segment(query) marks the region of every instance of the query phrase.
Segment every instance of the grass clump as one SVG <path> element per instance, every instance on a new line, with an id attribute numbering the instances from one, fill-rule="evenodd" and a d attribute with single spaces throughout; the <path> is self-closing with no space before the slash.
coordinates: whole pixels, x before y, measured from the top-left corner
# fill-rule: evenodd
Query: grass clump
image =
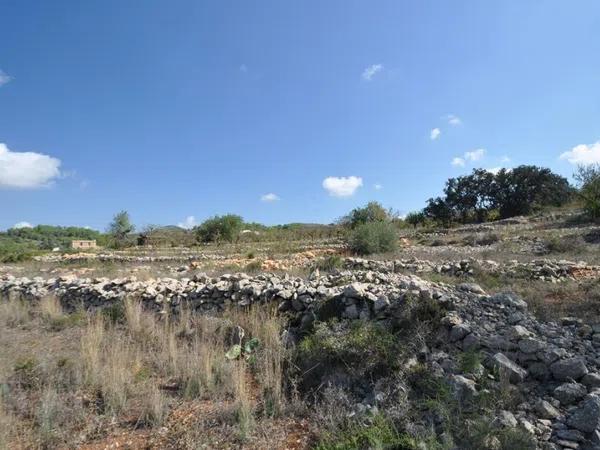
<path id="1" fill-rule="evenodd" d="M 31 317 L 29 304 L 26 301 L 13 297 L 5 301 L 0 299 L 0 320 L 3 322 L 5 326 L 12 327 L 16 327 L 25 325 L 29 321 Z"/>
<path id="2" fill-rule="evenodd" d="M 324 258 L 318 260 L 315 264 L 315 268 L 326 272 L 330 272 L 343 266 L 343 258 L 339 255 L 331 255 Z"/>
<path id="3" fill-rule="evenodd" d="M 385 253 L 394 251 L 397 247 L 397 232 L 395 226 L 389 222 L 369 222 L 358 226 L 351 231 L 349 237 L 349 245 L 351 250 L 355 253 L 361 255 L 368 255 L 376 253 Z"/>
<path id="4" fill-rule="evenodd" d="M 400 433 L 391 421 L 381 414 L 375 414 L 365 423 L 355 422 L 333 432 L 324 433 L 320 440 L 315 447 L 316 450 L 335 450 L 374 449 L 416 450 L 420 448 L 415 440 L 407 435 Z"/>

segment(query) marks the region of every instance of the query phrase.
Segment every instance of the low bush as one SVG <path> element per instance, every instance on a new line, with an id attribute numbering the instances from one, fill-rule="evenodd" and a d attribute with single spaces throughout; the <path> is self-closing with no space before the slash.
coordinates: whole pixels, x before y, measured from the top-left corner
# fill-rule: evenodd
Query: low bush
<path id="1" fill-rule="evenodd" d="M 355 253 L 361 255 L 368 255 L 376 253 L 383 253 L 395 251 L 397 247 L 397 233 L 395 227 L 389 222 L 370 222 L 358 226 L 350 233 L 349 240 L 350 249 Z"/>

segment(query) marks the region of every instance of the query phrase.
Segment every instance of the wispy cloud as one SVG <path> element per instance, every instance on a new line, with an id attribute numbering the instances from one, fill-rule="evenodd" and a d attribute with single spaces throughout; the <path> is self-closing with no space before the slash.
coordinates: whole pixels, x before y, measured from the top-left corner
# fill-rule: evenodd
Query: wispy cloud
<path id="1" fill-rule="evenodd" d="M 576 165 L 587 165 L 600 163 L 600 141 L 592 144 L 581 144 L 574 147 L 570 150 L 565 152 L 560 155 L 560 159 L 565 160 L 565 159 L 570 163 Z"/>
<path id="2" fill-rule="evenodd" d="M 194 228 L 197 224 L 196 220 L 194 216 L 188 216 L 183 222 L 179 222 L 177 225 L 178 227 L 186 229 L 190 229 Z"/>
<path id="3" fill-rule="evenodd" d="M 275 202 L 281 199 L 280 198 L 280 197 L 274 193 L 269 193 L 261 196 L 261 198 L 260 198 L 262 202 Z"/>
<path id="4" fill-rule="evenodd" d="M 61 162 L 59 159 L 42 154 L 33 152 L 16 152 L 12 151 L 4 144 L 0 143 L 0 187 L 30 189 L 50 186 L 53 181 L 61 176 L 60 169 Z"/>
<path id="5" fill-rule="evenodd" d="M 507 156 L 503 156 L 500 160 L 501 163 L 506 163 L 511 162 L 511 158 Z"/>
<path id="6" fill-rule="evenodd" d="M 375 190 L 379 190 L 383 189 L 383 186 L 380 184 L 374 184 L 374 186 L 373 186 Z"/>
<path id="7" fill-rule="evenodd" d="M 16 229 L 27 228 L 33 228 L 33 226 L 31 223 L 24 221 L 22 221 L 15 224 L 14 224 L 12 228 Z"/>
<path id="8" fill-rule="evenodd" d="M 364 69 L 361 76 L 366 81 L 371 81 L 375 75 L 379 72 L 383 70 L 383 65 L 381 64 L 374 64 Z"/>
<path id="9" fill-rule="evenodd" d="M 353 176 L 347 177 L 328 177 L 323 180 L 322 185 L 325 190 L 332 196 L 337 197 L 348 197 L 353 195 L 359 187 L 363 186 L 363 181 L 361 177 Z"/>
<path id="10" fill-rule="evenodd" d="M 459 157 L 454 157 L 451 162 L 451 165 L 457 167 L 464 167 L 465 165 L 465 161 L 463 158 Z"/>
<path id="11" fill-rule="evenodd" d="M 438 139 L 441 133 L 441 130 L 438 128 L 433 128 L 430 133 L 430 138 L 431 140 L 435 140 Z"/>
<path id="12" fill-rule="evenodd" d="M 451 160 L 451 165 L 459 167 L 464 167 L 467 161 L 473 162 L 481 160 L 485 156 L 486 150 L 482 148 L 471 151 L 466 151 L 462 157 L 456 157 Z"/>
<path id="13" fill-rule="evenodd" d="M 8 83 L 12 80 L 12 76 L 11 78 L 8 74 L 7 75 L 4 71 L 0 70 L 0 87 Z"/>
<path id="14" fill-rule="evenodd" d="M 464 156 L 465 160 L 470 161 L 478 161 L 482 159 L 485 155 L 486 150 L 482 148 L 471 151 L 465 152 Z"/>
<path id="15" fill-rule="evenodd" d="M 458 126 L 462 124 L 462 120 L 457 116 L 453 114 L 449 114 L 445 116 L 445 117 L 449 125 L 456 126 Z"/>

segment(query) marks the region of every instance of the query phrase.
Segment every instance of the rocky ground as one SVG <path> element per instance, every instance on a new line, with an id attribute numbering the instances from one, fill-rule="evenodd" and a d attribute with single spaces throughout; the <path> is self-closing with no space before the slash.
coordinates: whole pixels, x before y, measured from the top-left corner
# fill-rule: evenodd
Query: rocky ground
<path id="1" fill-rule="evenodd" d="M 433 233 L 411 232 L 405 234 L 401 252 L 369 259 L 348 257 L 337 244 L 297 250 L 292 256 L 276 255 L 260 249 L 226 255 L 207 254 L 153 255 L 98 254 L 90 258 L 114 264 L 180 263 L 168 268 L 167 275 L 137 277 L 131 266 L 114 278 L 95 273 L 70 273 L 61 263 L 68 258 L 86 262 L 88 255 L 43 257 L 35 271 L 6 266 L 0 274 L 0 297 L 35 303 L 52 295 L 66 312 L 108 310 L 133 298 L 158 317 L 176 317 L 188 312 L 219 318 L 230 310 L 275 307 L 283 321 L 280 344 L 289 350 L 284 373 L 288 382 L 284 395 L 310 411 L 279 417 L 271 430 L 287 429 L 276 443 L 258 439 L 214 444 L 214 448 L 379 448 L 600 449 L 600 314 L 596 286 L 598 275 L 596 228 L 569 224 L 570 217 L 542 217 Z M 171 436 L 178 408 L 173 408 L 164 428 L 137 433 L 129 448 L 180 448 L 159 436 Z M 539 312 L 556 307 L 556 299 L 568 298 L 572 307 L 552 309 L 552 315 Z M 219 263 L 219 271 L 205 271 L 207 261 Z M 214 404 L 195 404 L 189 408 L 212 408 Z M 251 274 L 241 272 L 253 262 Z M 300 268 L 304 271 L 292 276 L 289 271 Z M 240 338 L 242 347 L 250 341 Z"/>

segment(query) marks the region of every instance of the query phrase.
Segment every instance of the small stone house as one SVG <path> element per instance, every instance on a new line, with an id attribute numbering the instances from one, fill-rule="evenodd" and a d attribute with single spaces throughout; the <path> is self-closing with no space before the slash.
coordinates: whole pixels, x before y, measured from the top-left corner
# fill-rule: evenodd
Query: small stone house
<path id="1" fill-rule="evenodd" d="M 97 248 L 97 245 L 96 240 L 73 240 L 71 243 L 71 248 L 76 249 L 92 249 Z"/>

